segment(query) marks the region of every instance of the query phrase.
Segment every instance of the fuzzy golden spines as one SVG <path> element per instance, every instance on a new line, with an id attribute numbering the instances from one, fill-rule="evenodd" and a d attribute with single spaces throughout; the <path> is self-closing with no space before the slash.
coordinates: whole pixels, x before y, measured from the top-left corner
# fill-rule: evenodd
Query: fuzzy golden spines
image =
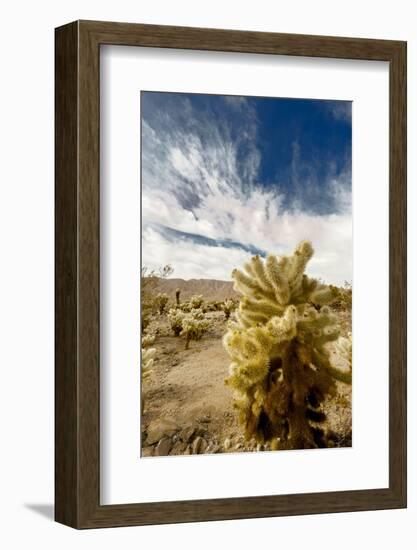
<path id="1" fill-rule="evenodd" d="M 244 270 L 233 270 L 234 289 L 243 295 L 234 320 L 228 324 L 228 331 L 224 338 L 224 345 L 231 359 L 229 375 L 225 382 L 234 390 L 234 403 L 247 438 L 253 437 L 260 442 L 270 441 L 281 448 L 306 448 L 322 445 L 323 432 L 310 425 L 309 416 L 310 403 L 315 403 L 314 408 L 320 405 L 325 396 L 333 394 L 336 390 L 335 380 L 340 380 L 349 383 L 349 373 L 339 372 L 330 362 L 327 344 L 340 340 L 337 318 L 326 305 L 334 299 L 334 290 L 307 276 L 304 271 L 313 254 L 313 249 L 309 241 L 302 241 L 291 256 L 278 257 L 270 254 L 265 260 L 257 255 L 244 265 Z M 349 341 L 339 343 L 345 355 L 349 356 Z"/>
<path id="2" fill-rule="evenodd" d="M 223 339 L 224 345 L 232 361 L 230 368 L 230 376 L 226 379 L 226 383 L 235 389 L 242 391 L 251 387 L 263 381 L 268 372 L 270 365 L 271 356 L 279 357 L 283 348 L 296 334 L 297 313 L 295 306 L 289 306 L 283 317 L 274 317 L 265 326 L 257 326 L 246 329 L 233 328 L 228 331 Z"/>
<path id="3" fill-rule="evenodd" d="M 313 253 L 313 249 L 309 241 L 303 241 L 296 249 L 293 256 L 282 256 L 268 255 L 265 260 L 258 255 L 254 257 L 244 265 L 244 271 L 236 269 L 231 273 L 234 281 L 234 289 L 245 296 L 241 301 L 237 318 L 243 326 L 249 327 L 254 324 L 266 324 L 271 317 L 283 315 L 287 305 L 306 302 L 308 298 L 317 289 L 317 283 L 314 279 L 310 279 L 304 274 L 304 270 Z"/>

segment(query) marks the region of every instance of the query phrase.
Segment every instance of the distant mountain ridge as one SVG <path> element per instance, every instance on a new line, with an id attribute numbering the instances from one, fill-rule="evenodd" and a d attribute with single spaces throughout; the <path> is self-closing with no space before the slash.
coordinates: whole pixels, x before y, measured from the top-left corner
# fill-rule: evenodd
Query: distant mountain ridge
<path id="1" fill-rule="evenodd" d="M 155 292 L 165 292 L 173 302 L 175 299 L 175 292 L 178 287 L 181 292 L 180 297 L 181 301 L 187 301 L 194 295 L 203 295 L 204 299 L 208 301 L 221 301 L 230 298 L 234 298 L 240 296 L 233 289 L 233 281 L 226 281 L 210 279 L 193 279 L 187 280 L 176 278 L 170 278 L 166 279 L 159 279 Z"/>

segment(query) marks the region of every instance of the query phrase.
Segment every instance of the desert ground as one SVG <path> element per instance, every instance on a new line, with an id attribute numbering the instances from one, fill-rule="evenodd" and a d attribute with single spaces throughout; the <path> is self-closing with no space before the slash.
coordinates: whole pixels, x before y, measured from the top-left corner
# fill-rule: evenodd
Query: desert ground
<path id="1" fill-rule="evenodd" d="M 142 389 L 143 409 L 141 421 L 142 441 L 141 457 L 241 452 L 269 450 L 268 444 L 260 445 L 253 441 L 245 441 L 233 406 L 232 391 L 223 383 L 228 374 L 230 360 L 221 342 L 226 329 L 226 319 L 223 311 L 213 311 L 205 314 L 210 321 L 210 327 L 201 340 L 191 341 L 187 350 L 183 338 L 172 333 L 166 313 L 153 316 L 148 329 L 157 335 L 152 346 L 156 351 L 151 375 L 143 381 Z M 325 401 L 323 405 L 327 427 L 333 434 L 329 446 L 344 447 L 351 445 L 351 387 L 337 381 L 338 393 L 334 397 Z M 236 297 L 230 283 L 223 281 L 167 279 L 159 281 L 158 291 L 168 293 L 171 308 L 175 302 L 175 289 L 181 288 L 181 300 L 187 300 L 193 295 L 202 294 L 205 300 L 222 300 Z M 351 311 L 337 311 L 343 336 L 351 331 Z M 334 355 L 334 364 L 340 368 L 344 367 Z"/>

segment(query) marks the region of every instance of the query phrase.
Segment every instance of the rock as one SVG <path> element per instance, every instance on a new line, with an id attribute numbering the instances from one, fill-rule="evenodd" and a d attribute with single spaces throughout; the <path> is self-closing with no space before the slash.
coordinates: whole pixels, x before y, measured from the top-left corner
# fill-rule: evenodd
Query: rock
<path id="1" fill-rule="evenodd" d="M 196 430 L 194 437 L 199 436 L 206 438 L 207 434 L 207 431 L 206 426 L 200 425 Z"/>
<path id="2" fill-rule="evenodd" d="M 168 419 L 161 419 L 153 422 L 148 426 L 146 443 L 149 445 L 153 444 L 157 442 L 166 436 L 171 436 L 175 434 L 180 429 L 178 425 L 173 421 Z"/>
<path id="3" fill-rule="evenodd" d="M 151 446 L 147 446 L 149 447 L 144 447 L 142 450 L 141 456 L 144 457 L 149 457 L 154 455 L 154 448 Z"/>
<path id="4" fill-rule="evenodd" d="M 207 447 L 205 451 L 206 454 L 214 454 L 219 452 L 220 451 L 220 447 L 216 444 L 214 443 L 210 443 Z"/>
<path id="5" fill-rule="evenodd" d="M 189 443 L 192 439 L 196 431 L 196 428 L 190 425 L 182 429 L 180 433 L 179 434 L 179 438 L 184 442 Z"/>
<path id="6" fill-rule="evenodd" d="M 174 444 L 170 452 L 171 455 L 178 455 L 185 454 L 185 451 L 187 447 L 187 443 L 182 441 L 178 439 Z"/>
<path id="7" fill-rule="evenodd" d="M 172 448 L 173 442 L 172 444 L 172 440 L 168 437 L 163 437 L 159 442 L 155 449 L 155 451 L 154 455 L 157 456 L 167 456 Z"/>
<path id="8" fill-rule="evenodd" d="M 206 440 L 199 436 L 197 436 L 194 440 L 192 444 L 192 450 L 193 454 L 203 454 L 207 448 L 207 444 Z"/>
<path id="9" fill-rule="evenodd" d="M 228 450 L 230 448 L 231 444 L 231 442 L 229 438 L 226 438 L 224 441 L 223 445 L 225 450 Z"/>

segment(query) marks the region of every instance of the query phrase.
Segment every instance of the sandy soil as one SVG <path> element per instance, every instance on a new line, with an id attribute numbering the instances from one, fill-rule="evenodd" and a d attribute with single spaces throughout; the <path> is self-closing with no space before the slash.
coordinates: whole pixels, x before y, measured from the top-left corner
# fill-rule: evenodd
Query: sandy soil
<path id="1" fill-rule="evenodd" d="M 156 330 L 158 334 L 155 343 L 151 346 L 157 349 L 152 375 L 143 383 L 144 410 L 142 417 L 142 456 L 252 451 L 257 450 L 268 450 L 268 446 L 257 446 L 255 442 L 245 442 L 232 405 L 232 393 L 223 382 L 228 373 L 229 359 L 222 345 L 222 337 L 226 328 L 223 312 L 213 312 L 207 314 L 212 320 L 210 331 L 199 341 L 191 341 L 189 350 L 185 350 L 185 341 L 180 337 L 174 337 L 164 316 L 152 322 L 151 330 Z M 349 386 L 338 384 L 339 393 L 330 401 L 323 405 L 331 428 L 338 434 L 337 446 L 349 446 L 351 442 L 351 391 Z M 344 334 L 350 330 L 350 314 L 339 313 Z"/>

